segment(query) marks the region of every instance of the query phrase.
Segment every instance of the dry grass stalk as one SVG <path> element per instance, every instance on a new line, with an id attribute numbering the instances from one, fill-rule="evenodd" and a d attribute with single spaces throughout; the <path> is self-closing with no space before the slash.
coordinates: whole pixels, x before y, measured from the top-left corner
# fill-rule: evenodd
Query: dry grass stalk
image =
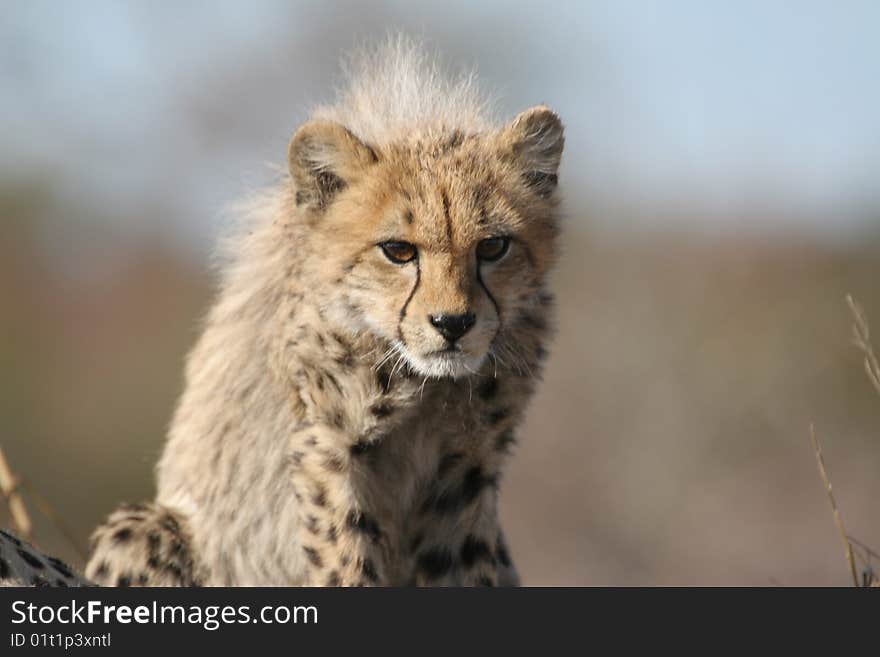
<path id="1" fill-rule="evenodd" d="M 864 353 L 864 367 L 868 377 L 876 391 L 880 395 L 880 363 L 870 340 L 870 328 L 863 309 L 848 293 L 846 300 L 854 319 L 853 330 L 853 343 Z"/>
<path id="2" fill-rule="evenodd" d="M 56 528 L 83 561 L 87 560 L 88 554 L 76 538 L 75 534 L 56 511 L 46 498 L 25 480 L 22 480 L 21 485 L 27 492 L 31 500 L 37 508 Z"/>
<path id="3" fill-rule="evenodd" d="M 826 469 L 820 445 L 816 436 L 814 427 L 811 423 L 810 428 L 810 434 L 819 471 L 823 481 L 831 506 L 836 525 L 845 549 L 845 554 L 850 570 L 854 585 L 859 588 L 859 582 L 851 543 L 845 531 L 844 525 L 833 494 L 831 482 Z"/>
<path id="4" fill-rule="evenodd" d="M 14 476 L 3 451 L 0 446 L 0 491 L 6 499 L 13 524 L 18 533 L 27 540 L 31 541 L 33 527 L 31 519 L 19 490 L 19 480 Z"/>

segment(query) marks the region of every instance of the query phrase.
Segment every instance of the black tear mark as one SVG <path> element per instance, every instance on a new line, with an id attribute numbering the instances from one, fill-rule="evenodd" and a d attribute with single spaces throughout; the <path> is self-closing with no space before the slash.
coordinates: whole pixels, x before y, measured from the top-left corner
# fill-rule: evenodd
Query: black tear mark
<path id="1" fill-rule="evenodd" d="M 416 280 L 407 298 L 400 311 L 398 326 L 398 338 L 402 345 L 406 345 L 406 341 L 403 334 L 402 328 L 402 324 L 406 316 L 408 306 L 415 294 L 420 284 L 420 265 L 418 255 L 414 260 L 416 268 Z"/>
<path id="2" fill-rule="evenodd" d="M 479 260 L 477 260 L 477 267 L 476 274 L 478 282 L 483 289 L 493 305 L 499 321 L 499 331 L 502 321 L 500 307 L 495 298 L 490 291 L 484 281 L 482 275 L 481 264 Z"/>

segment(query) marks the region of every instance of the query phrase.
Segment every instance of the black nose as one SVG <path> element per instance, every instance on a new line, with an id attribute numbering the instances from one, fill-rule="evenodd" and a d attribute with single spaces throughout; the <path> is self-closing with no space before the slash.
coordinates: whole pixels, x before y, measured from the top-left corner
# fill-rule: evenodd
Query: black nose
<path id="1" fill-rule="evenodd" d="M 455 342 L 468 332 L 475 325 L 476 318 L 473 312 L 468 312 L 461 314 L 441 314 L 428 316 L 430 322 L 444 338 L 451 342 Z"/>

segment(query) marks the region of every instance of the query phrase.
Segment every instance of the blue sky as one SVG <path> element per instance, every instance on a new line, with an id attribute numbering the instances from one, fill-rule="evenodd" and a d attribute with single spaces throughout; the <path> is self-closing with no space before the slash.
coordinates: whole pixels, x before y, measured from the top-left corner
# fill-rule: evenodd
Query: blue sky
<path id="1" fill-rule="evenodd" d="M 271 176 L 266 163 L 282 163 L 287 138 L 312 103 L 329 98 L 339 51 L 394 27 L 425 36 L 454 65 L 476 65 L 488 87 L 498 91 L 509 114 L 541 101 L 558 108 L 568 126 L 565 173 L 576 221 L 602 228 L 663 229 L 668 223 L 693 231 L 783 232 L 793 228 L 812 235 L 849 238 L 880 222 L 880 2 L 636 2 L 632 1 L 524 3 L 492 2 L 138 2 L 0 2 L 0 180 L 51 171 L 65 193 L 85 198 L 92 203 L 167 207 L 166 218 L 122 211 L 114 215 L 137 231 L 158 228 L 186 239 L 201 240 L 215 231 L 222 206 Z"/>

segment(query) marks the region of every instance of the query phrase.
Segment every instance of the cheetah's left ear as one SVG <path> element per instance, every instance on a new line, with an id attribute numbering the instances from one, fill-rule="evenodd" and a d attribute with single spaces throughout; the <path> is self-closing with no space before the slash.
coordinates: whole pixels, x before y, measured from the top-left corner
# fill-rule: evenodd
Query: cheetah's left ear
<path id="1" fill-rule="evenodd" d="M 557 186 L 557 173 L 564 145 L 564 131 L 562 123 L 557 114 L 545 106 L 536 106 L 519 114 L 499 135 L 502 152 L 513 159 L 523 170 L 522 177 L 525 184 L 541 197 L 548 198 Z"/>
<path id="2" fill-rule="evenodd" d="M 377 160 L 376 152 L 341 124 L 327 120 L 312 120 L 300 127 L 294 135 L 288 147 L 288 160 L 289 168 L 296 190 L 296 204 L 319 210 L 324 209 L 336 194 L 358 178 L 363 169 Z"/>

